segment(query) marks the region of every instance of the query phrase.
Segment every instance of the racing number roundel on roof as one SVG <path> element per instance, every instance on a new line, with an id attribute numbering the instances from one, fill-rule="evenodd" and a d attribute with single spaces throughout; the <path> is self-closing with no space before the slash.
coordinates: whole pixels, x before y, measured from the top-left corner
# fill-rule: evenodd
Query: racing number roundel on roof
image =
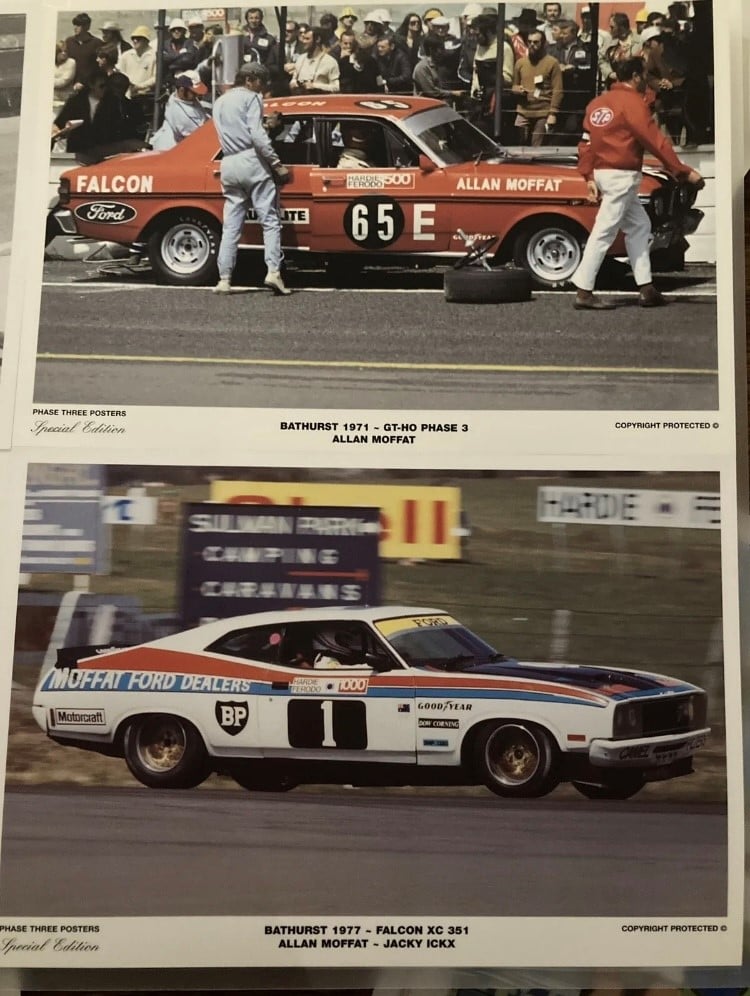
<path id="1" fill-rule="evenodd" d="M 382 196 L 364 196 L 351 202 L 344 213 L 344 228 L 347 236 L 356 245 L 366 249 L 380 249 L 388 246 L 400 238 L 404 229 L 404 214 L 398 203 L 393 198 Z"/>
<path id="2" fill-rule="evenodd" d="M 614 116 L 614 112 L 609 107 L 600 107 L 593 111 L 590 116 L 590 122 L 592 126 L 599 127 L 603 127 L 609 124 L 612 120 Z"/>

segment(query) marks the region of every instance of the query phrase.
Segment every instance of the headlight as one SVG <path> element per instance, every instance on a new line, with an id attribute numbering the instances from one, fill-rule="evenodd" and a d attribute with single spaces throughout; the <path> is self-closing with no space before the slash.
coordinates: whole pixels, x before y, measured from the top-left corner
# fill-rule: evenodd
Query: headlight
<path id="1" fill-rule="evenodd" d="M 618 739 L 623 739 L 641 736 L 643 727 L 642 709 L 640 704 L 632 702 L 618 704 L 615 709 L 613 727 L 613 736 Z"/>

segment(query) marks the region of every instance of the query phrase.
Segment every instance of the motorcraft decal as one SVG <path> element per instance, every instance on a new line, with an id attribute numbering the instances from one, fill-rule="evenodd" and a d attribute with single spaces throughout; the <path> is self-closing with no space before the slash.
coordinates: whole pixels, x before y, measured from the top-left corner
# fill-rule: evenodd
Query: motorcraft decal
<path id="1" fill-rule="evenodd" d="M 81 727 L 107 726 L 105 711 L 100 708 L 83 708 L 73 709 L 53 708 L 51 712 L 51 726 L 57 728 L 70 726 Z"/>

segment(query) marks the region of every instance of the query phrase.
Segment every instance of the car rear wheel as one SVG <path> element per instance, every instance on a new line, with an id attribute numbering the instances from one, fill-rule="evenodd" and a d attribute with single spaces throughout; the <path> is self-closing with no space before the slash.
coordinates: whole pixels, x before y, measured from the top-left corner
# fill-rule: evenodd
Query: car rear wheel
<path id="1" fill-rule="evenodd" d="M 245 764 L 237 764 L 230 769 L 231 777 L 242 787 L 251 791 L 278 792 L 286 792 L 295 788 L 298 784 L 285 771 L 269 769 L 263 762 L 257 763 L 249 762 Z"/>
<path id="2" fill-rule="evenodd" d="M 555 788 L 559 780 L 556 748 L 549 734 L 539 726 L 522 721 L 509 720 L 488 724 L 480 733 L 475 744 L 474 756 L 477 772 L 484 784 L 497 795 L 518 798 L 539 797 L 547 794 Z"/>
<path id="3" fill-rule="evenodd" d="M 210 772 L 207 753 L 201 736 L 192 724 L 176 716 L 163 714 L 139 716 L 128 723 L 124 738 L 124 753 L 127 766 L 136 779 L 148 787 L 183 789 L 195 787 L 204 781 Z"/>
<path id="4" fill-rule="evenodd" d="M 525 227 L 516 238 L 513 250 L 513 258 L 516 265 L 525 269 L 530 275 L 535 285 L 541 288 L 551 289 L 561 287 L 569 283 L 581 261 L 585 234 L 562 221 L 546 221 Z"/>
<path id="5" fill-rule="evenodd" d="M 215 282 L 218 276 L 217 257 L 220 238 L 220 231 L 217 223 L 200 214 L 187 213 L 178 217 L 173 216 L 163 222 L 152 234 L 148 241 L 148 252 L 149 260 L 158 279 L 163 283 L 185 286 L 199 286 Z"/>
<path id="6" fill-rule="evenodd" d="M 444 275 L 444 287 L 445 299 L 450 302 L 483 303 L 502 303 L 519 302 L 531 300 L 532 281 L 526 269 L 502 268 L 487 270 L 479 266 L 465 266 L 447 270 Z"/>
<path id="7" fill-rule="evenodd" d="M 642 789 L 645 783 L 643 776 L 638 772 L 620 773 L 618 778 L 614 778 L 606 784 L 598 785 L 574 781 L 573 786 L 588 799 L 597 800 L 622 800 L 630 798 Z"/>

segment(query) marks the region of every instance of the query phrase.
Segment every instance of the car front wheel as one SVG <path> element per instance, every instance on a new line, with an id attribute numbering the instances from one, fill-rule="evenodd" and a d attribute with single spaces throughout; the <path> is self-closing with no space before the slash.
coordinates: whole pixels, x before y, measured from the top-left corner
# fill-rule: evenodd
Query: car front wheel
<path id="1" fill-rule="evenodd" d="M 528 271 L 537 287 L 551 289 L 562 287 L 569 283 L 582 259 L 585 234 L 562 221 L 551 221 L 547 220 L 525 227 L 518 235 L 514 243 L 513 254 L 514 263 Z"/>
<path id="2" fill-rule="evenodd" d="M 555 788 L 559 780 L 556 748 L 550 735 L 540 727 L 524 721 L 507 720 L 488 724 L 480 733 L 476 741 L 474 755 L 477 772 L 483 783 L 499 796 L 525 798 L 545 796 Z"/>
<path id="3" fill-rule="evenodd" d="M 178 717 L 164 714 L 154 714 L 137 717 L 130 721 L 125 731 L 123 746 L 127 766 L 136 779 L 146 786 L 153 788 L 186 789 L 195 787 L 204 781 L 210 772 L 206 750 L 201 736 L 192 724 Z"/>
<path id="4" fill-rule="evenodd" d="M 202 214 L 188 212 L 183 215 L 166 218 L 151 235 L 148 241 L 148 257 L 159 282 L 181 286 L 199 286 L 215 282 L 218 275 L 216 259 L 221 235 L 218 223 Z"/>

